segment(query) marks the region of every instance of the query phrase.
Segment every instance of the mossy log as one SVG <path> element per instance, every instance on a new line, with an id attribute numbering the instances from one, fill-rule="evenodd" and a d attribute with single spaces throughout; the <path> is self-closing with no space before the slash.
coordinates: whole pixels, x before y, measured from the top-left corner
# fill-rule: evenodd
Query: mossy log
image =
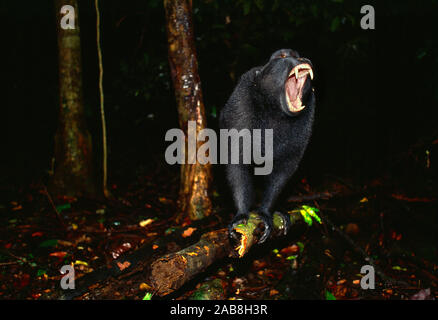
<path id="1" fill-rule="evenodd" d="M 204 234 L 199 241 L 195 244 L 175 253 L 166 255 L 153 262 L 151 266 L 151 273 L 150 282 L 156 291 L 158 295 L 163 296 L 168 294 L 178 289 L 197 274 L 203 271 L 214 262 L 227 256 L 232 249 L 228 237 L 228 229 L 220 229 Z"/>
<path id="2" fill-rule="evenodd" d="M 199 241 L 193 245 L 177 252 L 166 255 L 153 262 L 151 265 L 150 284 L 154 287 L 157 295 L 162 296 L 172 293 L 215 262 L 226 257 L 242 257 L 249 251 L 252 246 L 258 242 L 262 221 L 257 213 L 251 213 L 247 223 L 239 225 L 236 230 L 241 236 L 239 241 L 236 246 L 231 243 L 227 229 L 221 229 L 209 232 L 203 235 Z M 284 233 L 282 228 L 284 224 L 282 215 L 274 214 L 273 230 L 270 237 L 273 238 L 277 237 Z M 292 226 L 298 222 L 304 220 L 300 210 L 289 211 L 289 217 Z"/>

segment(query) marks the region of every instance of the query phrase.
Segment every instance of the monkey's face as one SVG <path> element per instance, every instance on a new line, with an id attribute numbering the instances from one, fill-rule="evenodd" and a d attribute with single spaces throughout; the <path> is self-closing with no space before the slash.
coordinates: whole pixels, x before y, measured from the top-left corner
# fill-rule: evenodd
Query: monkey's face
<path id="1" fill-rule="evenodd" d="M 305 109 L 307 104 L 310 103 L 313 95 L 312 91 L 313 67 L 309 59 L 303 58 L 295 51 L 288 49 L 283 49 L 275 52 L 271 57 L 268 63 L 263 67 L 258 75 L 259 86 L 264 96 L 267 97 L 270 104 L 274 103 L 276 106 L 280 106 L 283 111 L 289 115 L 295 116 Z"/>

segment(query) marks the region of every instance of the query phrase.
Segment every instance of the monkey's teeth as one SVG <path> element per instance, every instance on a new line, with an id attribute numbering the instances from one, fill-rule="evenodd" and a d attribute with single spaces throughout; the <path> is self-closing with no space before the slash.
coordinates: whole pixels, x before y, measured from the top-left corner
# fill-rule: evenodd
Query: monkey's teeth
<path id="1" fill-rule="evenodd" d="M 290 101 L 288 94 L 286 92 L 286 98 L 289 109 L 292 111 L 293 107 Z"/>
<path id="2" fill-rule="evenodd" d="M 302 104 L 302 102 L 300 98 L 301 97 L 297 97 L 297 100 L 296 100 L 298 107 L 295 108 L 295 111 L 301 111 L 304 107 Z"/>
<path id="3" fill-rule="evenodd" d="M 302 106 L 295 108 L 293 108 L 293 112 L 297 112 L 302 111 L 305 107 L 303 104 Z"/>
<path id="4" fill-rule="evenodd" d="M 301 78 L 305 77 L 309 74 L 308 70 L 303 71 L 305 72 L 301 72 L 300 77 Z"/>
<path id="5" fill-rule="evenodd" d="M 312 81 L 314 77 L 314 76 L 312 68 L 307 64 L 303 64 L 305 65 L 299 65 L 293 68 L 290 73 L 289 76 L 290 77 L 294 75 L 296 79 L 304 77 L 308 75 L 309 74 Z M 300 75 L 300 71 L 302 71 L 301 73 Z"/>
<path id="6" fill-rule="evenodd" d="M 302 102 L 300 98 L 298 96 L 296 102 L 299 107 L 294 107 L 294 106 L 291 102 L 288 95 L 286 93 L 286 98 L 289 109 L 292 112 L 298 112 L 304 109 L 305 107 L 305 105 L 302 105 Z"/>
<path id="7" fill-rule="evenodd" d="M 311 79 L 312 81 L 314 77 L 313 73 L 313 70 L 312 69 L 308 69 Z"/>

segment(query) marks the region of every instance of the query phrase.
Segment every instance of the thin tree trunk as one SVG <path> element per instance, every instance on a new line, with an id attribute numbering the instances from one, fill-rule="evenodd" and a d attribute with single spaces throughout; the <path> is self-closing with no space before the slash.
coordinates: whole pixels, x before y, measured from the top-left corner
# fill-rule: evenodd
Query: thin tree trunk
<path id="1" fill-rule="evenodd" d="M 96 20 L 96 39 L 98 56 L 99 76 L 99 88 L 100 106 L 100 110 L 102 130 L 102 170 L 103 168 L 102 174 L 103 178 L 102 185 L 102 189 L 103 193 L 106 198 L 110 198 L 111 195 L 108 189 L 108 164 L 107 135 L 105 116 L 104 102 L 103 79 L 103 63 L 101 46 L 100 41 L 100 13 L 98 0 L 95 0 Z"/>
<path id="2" fill-rule="evenodd" d="M 93 196 L 96 192 L 92 156 L 92 140 L 85 121 L 82 91 L 82 76 L 80 36 L 78 14 L 78 5 L 76 0 L 56 0 L 56 7 L 58 35 L 59 81 L 59 93 L 60 103 L 58 127 L 55 138 L 55 171 L 50 183 L 49 188 L 52 193 L 73 196 Z M 63 5 L 72 5 L 75 9 L 75 29 L 64 29 L 60 28 L 61 15 L 60 10 Z"/>
<path id="3" fill-rule="evenodd" d="M 206 126 L 206 120 L 197 62 L 192 23 L 192 0 L 163 0 L 166 13 L 169 61 L 179 116 L 180 128 L 184 131 L 187 140 L 188 128 L 188 120 L 196 121 L 196 134 Z M 209 215 L 211 211 L 211 203 L 208 192 L 211 179 L 211 164 L 202 165 L 197 163 L 195 164 L 185 164 L 181 165 L 179 203 L 180 211 L 179 220 L 186 218 L 197 220 Z"/>

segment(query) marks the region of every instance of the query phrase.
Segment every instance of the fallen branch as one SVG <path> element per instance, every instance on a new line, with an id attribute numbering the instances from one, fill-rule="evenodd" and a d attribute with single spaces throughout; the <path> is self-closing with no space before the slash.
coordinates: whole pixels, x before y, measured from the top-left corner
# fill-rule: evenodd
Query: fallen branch
<path id="1" fill-rule="evenodd" d="M 232 249 L 229 242 L 227 229 L 221 229 L 204 234 L 201 238 L 200 241 L 193 245 L 175 253 L 169 254 L 155 261 L 151 265 L 151 271 L 150 282 L 159 296 L 164 296 L 178 289 L 197 274 L 203 271 L 215 261 L 219 260 L 226 257 Z"/>
<path id="2" fill-rule="evenodd" d="M 215 262 L 226 257 L 242 257 L 249 251 L 252 246 L 258 242 L 262 221 L 257 213 L 251 213 L 249 218 L 246 224 L 241 224 L 234 230 L 241 235 L 239 243 L 235 247 L 230 243 L 228 229 L 221 229 L 209 232 L 203 235 L 198 243 L 177 252 L 166 255 L 153 262 L 151 265 L 150 284 L 154 287 L 157 295 L 162 296 L 172 293 Z M 313 208 L 303 206 L 302 209 L 290 211 L 288 217 L 291 221 L 291 225 L 295 225 L 299 221 L 305 221 L 310 225 L 308 218 L 313 215 L 308 210 L 314 214 Z M 282 215 L 274 213 L 273 220 L 273 230 L 271 234 L 271 238 L 275 238 L 284 233 L 283 228 L 284 224 Z M 319 217 L 313 217 L 318 220 Z"/>
<path id="3" fill-rule="evenodd" d="M 147 270 L 152 260 L 165 252 L 167 245 L 173 242 L 184 243 L 192 243 L 190 237 L 186 238 L 182 234 L 188 229 L 193 229 L 192 237 L 199 237 L 199 231 L 195 231 L 201 226 L 204 228 L 211 228 L 215 226 L 217 222 L 212 215 L 211 217 L 196 221 L 189 226 L 177 227 L 169 234 L 144 244 L 139 248 L 134 251 L 122 255 L 117 259 L 112 261 L 107 265 L 102 266 L 94 271 L 76 279 L 75 290 L 56 290 L 47 294 L 44 298 L 49 299 L 53 299 L 70 300 L 86 296 L 87 299 L 100 299 L 108 292 L 113 292 L 113 287 L 118 285 L 118 280 L 130 277 L 134 274 L 145 274 L 144 270 Z M 146 276 L 142 275 L 141 282 L 146 282 Z M 115 296 L 109 296 L 111 299 Z M 124 293 L 123 296 L 129 293 Z"/>

